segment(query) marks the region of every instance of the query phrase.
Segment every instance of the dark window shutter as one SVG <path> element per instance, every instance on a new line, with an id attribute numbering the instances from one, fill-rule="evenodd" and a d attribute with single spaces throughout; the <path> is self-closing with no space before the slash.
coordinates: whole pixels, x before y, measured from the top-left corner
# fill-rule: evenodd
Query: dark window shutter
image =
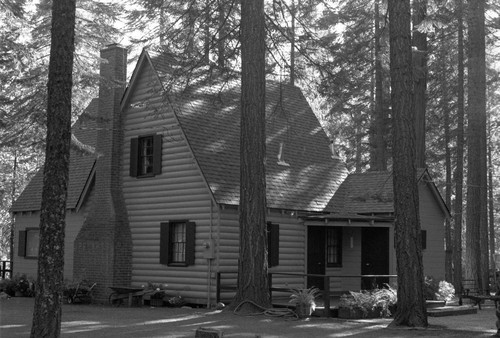
<path id="1" fill-rule="evenodd" d="M 130 144 L 130 176 L 135 177 L 139 176 L 138 175 L 138 138 L 132 138 Z"/>
<path id="2" fill-rule="evenodd" d="M 186 261 L 186 265 L 194 265 L 195 263 L 195 223 L 193 222 L 186 222 L 186 255 L 185 257 Z"/>
<path id="3" fill-rule="evenodd" d="M 271 267 L 279 265 L 279 224 L 267 223 L 268 239 L 268 266 Z"/>
<path id="4" fill-rule="evenodd" d="M 426 230 L 421 230 L 421 239 L 422 249 L 426 249 L 427 232 Z"/>
<path id="5" fill-rule="evenodd" d="M 342 262 L 343 246 L 343 229 L 342 227 L 338 227 L 338 245 L 337 243 L 338 251 L 338 262 L 339 266 L 342 266 Z"/>
<path id="6" fill-rule="evenodd" d="M 19 231 L 18 248 L 18 256 L 25 257 L 26 255 L 26 231 Z"/>
<path id="7" fill-rule="evenodd" d="M 170 223 L 168 222 L 164 222 L 160 223 L 160 264 L 168 265 L 169 249 L 169 242 L 170 230 L 169 232 Z"/>
<path id="8" fill-rule="evenodd" d="M 160 134 L 156 134 L 158 135 L 154 135 L 153 142 L 153 174 L 156 175 L 161 174 L 162 166 L 162 135 Z"/>

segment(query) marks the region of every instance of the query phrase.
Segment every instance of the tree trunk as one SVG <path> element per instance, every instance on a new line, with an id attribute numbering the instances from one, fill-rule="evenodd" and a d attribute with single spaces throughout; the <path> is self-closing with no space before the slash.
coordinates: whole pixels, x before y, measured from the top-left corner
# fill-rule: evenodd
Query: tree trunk
<path id="1" fill-rule="evenodd" d="M 415 86 L 414 90 L 415 118 L 416 132 L 416 164 L 417 168 L 425 168 L 425 143 L 426 121 L 426 98 L 427 72 L 427 41 L 426 34 L 422 33 L 417 30 L 414 30 L 413 37 L 413 46 L 415 46 L 417 50 L 413 53 L 414 75 Z M 413 3 L 413 25 L 414 27 L 420 24 L 426 17 L 427 0 L 415 0 Z"/>
<path id="2" fill-rule="evenodd" d="M 386 116 L 383 105 L 383 83 L 382 76 L 381 43 L 380 17 L 379 8 L 379 0 L 375 0 L 375 17 L 374 21 L 375 29 L 374 37 L 375 61 L 375 109 L 373 121 L 374 121 L 373 135 L 374 141 L 374 150 L 371 152 L 375 159 L 371 161 L 372 165 L 371 170 L 378 170 L 383 171 L 387 170 L 386 149 L 385 134 L 386 136 Z"/>
<path id="3" fill-rule="evenodd" d="M 458 51 L 457 70 L 458 75 L 457 92 L 457 136 L 456 173 L 455 180 L 456 184 L 455 193 L 454 220 L 454 229 L 453 233 L 454 243 L 454 256 L 453 260 L 454 274 L 454 284 L 456 293 L 460 294 L 462 291 L 462 223 L 463 219 L 462 215 L 463 209 L 463 180 L 464 140 L 464 117 L 465 113 L 464 104 L 464 48 L 463 33 L 464 29 L 463 24 L 463 4 L 462 0 L 456 0 L 457 10 L 458 36 L 457 47 Z"/>
<path id="4" fill-rule="evenodd" d="M 226 9 L 223 1 L 219 0 L 217 4 L 218 8 L 218 18 L 219 30 L 217 43 L 218 61 L 217 59 L 218 65 L 222 70 L 226 64 L 225 52 L 226 44 L 227 25 L 226 20 Z"/>
<path id="5" fill-rule="evenodd" d="M 492 157 L 491 149 L 491 143 L 488 148 L 488 177 L 489 184 L 488 189 L 488 197 L 489 225 L 489 237 L 490 269 L 494 274 L 494 279 L 495 287 L 497 284 L 496 276 L 495 255 L 495 233 L 494 210 L 493 182 L 493 176 Z"/>
<path id="6" fill-rule="evenodd" d="M 61 309 L 64 281 L 63 275 L 64 261 L 64 241 L 67 187 L 69 172 L 69 163 L 71 132 L 71 103 L 75 16 L 75 0 L 54 0 L 52 6 L 51 48 L 49 66 L 48 91 L 46 155 L 45 161 L 40 222 L 40 236 L 38 266 L 38 273 L 31 337 L 59 337 L 61 326 Z"/>
<path id="7" fill-rule="evenodd" d="M 13 266 L 14 256 L 14 245 L 15 229 L 15 225 L 14 218 L 12 217 L 10 218 L 9 233 L 9 251 L 10 269 L 12 270 Z M 12 184 L 11 197 L 11 207 L 16 197 L 17 190 L 16 189 L 17 185 L 18 173 L 17 174 L 18 166 L 18 161 L 17 150 L 14 150 L 14 159 Z M 12 278 L 12 273 L 10 277 Z"/>
<path id="8" fill-rule="evenodd" d="M 450 110 L 449 93 L 448 89 L 449 87 L 446 74 L 446 71 L 440 71 L 440 85 L 442 89 L 441 96 L 442 96 L 440 106 L 441 110 L 444 115 L 445 161 L 446 180 L 445 191 L 445 202 L 447 206 L 451 206 L 452 184 L 451 153 L 450 144 L 451 140 L 450 123 Z M 451 283 L 453 280 L 453 271 L 452 267 L 453 263 L 453 248 L 451 228 L 451 219 L 447 218 L 445 221 L 445 280 Z M 448 62 L 447 56 L 448 52 L 443 42 L 439 52 L 439 61 L 444 70 Z M 445 34 L 444 30 L 440 36 L 440 40 L 444 42 L 445 41 Z"/>
<path id="9" fill-rule="evenodd" d="M 391 90 L 391 96 L 393 119 L 393 177 L 395 220 L 395 241 L 398 281 L 398 304 L 392 326 L 401 325 L 415 327 L 428 327 L 424 296 L 424 281 L 421 244 L 419 213 L 419 203 L 415 161 L 415 141 L 412 68 L 411 41 L 411 31 L 410 0 L 390 0 L 388 8 L 389 14 Z"/>
<path id="10" fill-rule="evenodd" d="M 296 11 L 295 0 L 292 0 L 291 7 L 291 19 L 290 40 L 290 83 L 293 87 L 295 84 L 295 25 Z M 300 7 L 300 2 L 299 5 Z"/>
<path id="11" fill-rule="evenodd" d="M 483 257 L 488 241 L 483 241 L 482 230 L 486 225 L 487 214 L 485 201 L 486 187 L 486 165 L 482 162 L 486 160 L 485 140 L 485 123 L 486 105 L 485 96 L 486 92 L 485 75 L 485 41 L 484 18 L 484 0 L 470 0 L 468 12 L 469 33 L 468 40 L 469 44 L 468 79 L 468 160 L 467 205 L 466 210 L 467 215 L 466 236 L 466 278 L 474 280 L 478 288 L 484 291 L 486 282 L 483 275 Z"/>
<path id="12" fill-rule="evenodd" d="M 266 152 L 265 141 L 265 50 L 264 7 L 263 0 L 241 0 L 241 49 L 242 67 L 241 90 L 241 125 L 240 148 L 240 206 L 239 211 L 240 233 L 240 250 L 238 270 L 238 288 L 233 303 L 235 307 L 243 301 L 249 300 L 265 308 L 270 306 L 267 271 L 266 198 L 265 156 Z"/>

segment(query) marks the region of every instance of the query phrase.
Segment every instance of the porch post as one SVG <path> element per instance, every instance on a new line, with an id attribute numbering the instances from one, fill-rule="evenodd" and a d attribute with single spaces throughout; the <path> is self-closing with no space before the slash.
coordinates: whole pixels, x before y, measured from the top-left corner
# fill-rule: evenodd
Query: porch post
<path id="1" fill-rule="evenodd" d="M 330 317 L 330 277 L 326 275 L 324 277 L 324 296 L 323 294 L 324 300 L 324 317 Z"/>

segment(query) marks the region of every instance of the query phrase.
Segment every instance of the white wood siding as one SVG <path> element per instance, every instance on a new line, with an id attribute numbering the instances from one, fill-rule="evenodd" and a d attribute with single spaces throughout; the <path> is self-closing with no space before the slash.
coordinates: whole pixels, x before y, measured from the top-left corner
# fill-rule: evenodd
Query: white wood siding
<path id="1" fill-rule="evenodd" d="M 128 106 L 124 110 L 124 139 L 122 172 L 123 182 L 123 191 L 129 219 L 133 243 L 132 266 L 132 285 L 137 286 L 145 285 L 149 282 L 168 284 L 167 293 L 180 295 L 190 302 L 206 304 L 209 272 L 207 261 L 203 255 L 203 244 L 208 238 L 213 225 L 211 213 L 211 196 L 201 173 L 166 99 L 162 98 L 158 90 L 152 88 L 157 80 L 146 63 L 133 88 Z M 196 223 L 195 238 L 195 265 L 186 267 L 173 267 L 160 264 L 160 223 L 171 220 L 188 220 Z M 129 177 L 130 153 L 130 138 L 157 133 L 162 135 L 162 174 L 147 178 Z"/>
<path id="2" fill-rule="evenodd" d="M 15 217 L 16 219 L 16 225 L 14 243 L 14 270 L 13 275 L 19 274 L 20 275 L 24 274 L 29 278 L 36 279 L 37 274 L 38 260 L 35 258 L 27 258 L 18 256 L 19 231 L 23 231 L 27 228 L 39 228 L 40 222 L 40 212 L 36 211 L 37 212 L 25 213 L 17 213 Z M 78 214 L 71 210 L 67 210 L 65 234 L 64 271 L 64 280 L 73 281 L 73 265 L 74 243 L 76 237 L 83 224 L 85 215 L 88 207 L 88 203 L 84 203 Z"/>
<path id="3" fill-rule="evenodd" d="M 445 270 L 444 228 L 444 223 L 445 217 L 442 210 L 436 201 L 434 196 L 426 184 L 422 182 L 419 185 L 420 215 L 421 229 L 427 231 L 427 248 L 423 252 L 424 275 L 431 276 L 438 280 L 444 280 Z"/>
<path id="4" fill-rule="evenodd" d="M 269 272 L 273 273 L 273 287 L 292 288 L 301 288 L 305 287 L 305 278 L 300 276 L 279 275 L 280 272 L 305 274 L 305 228 L 302 222 L 289 213 L 283 213 L 277 210 L 271 210 L 267 216 L 267 221 L 277 224 L 279 224 L 279 265 L 269 269 Z M 217 235 L 218 247 L 216 269 L 219 271 L 230 271 L 237 272 L 238 267 L 239 249 L 239 232 L 238 211 L 234 208 L 226 208 L 221 210 L 220 225 L 220 231 Z M 230 300 L 234 295 L 234 291 L 226 291 L 221 293 L 221 299 L 226 300 Z M 234 273 L 230 279 L 225 279 L 224 284 L 236 286 L 236 276 Z M 279 297 L 284 295 L 288 297 L 289 293 L 284 294 L 279 292 L 275 292 L 272 297 Z M 215 279 L 212 284 L 215 285 Z"/>

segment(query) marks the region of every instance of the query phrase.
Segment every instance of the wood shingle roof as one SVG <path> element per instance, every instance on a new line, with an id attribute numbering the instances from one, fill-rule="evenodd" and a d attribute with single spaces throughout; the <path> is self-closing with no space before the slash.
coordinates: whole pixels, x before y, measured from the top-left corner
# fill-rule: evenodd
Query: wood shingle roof
<path id="1" fill-rule="evenodd" d="M 330 202 L 329 206 L 335 213 L 342 214 L 386 214 L 394 212 L 393 175 L 393 171 L 370 171 L 362 173 L 354 173 L 350 174 L 341 185 Z M 437 188 L 430 178 L 427 169 L 421 168 L 417 170 L 417 181 L 424 182 L 428 185 L 436 200 L 447 217 L 449 217 L 449 210 L 442 198 Z"/>
<path id="2" fill-rule="evenodd" d="M 327 205 L 335 192 L 347 175 L 345 164 L 340 160 L 332 157 L 327 136 L 299 88 L 286 84 L 266 82 L 266 146 L 267 150 L 266 169 L 267 199 L 268 207 L 292 210 L 321 211 L 328 211 Z M 240 80 L 230 80 L 208 79 L 183 90 L 181 96 L 167 91 L 171 104 L 195 157 L 216 201 L 221 204 L 239 205 L 239 189 L 240 110 Z M 166 78 L 162 71 L 169 68 L 163 64 L 165 58 L 152 58 L 152 63 L 159 74 L 160 79 Z"/>
<path id="3" fill-rule="evenodd" d="M 67 209 L 75 209 L 79 203 L 85 186 L 86 185 L 95 162 L 95 156 L 72 149 L 70 156 L 69 181 L 68 186 Z M 35 175 L 12 206 L 11 211 L 14 212 L 40 210 L 43 184 L 43 167 Z M 95 119 L 97 112 L 97 99 L 94 99 L 90 104 L 86 110 L 72 126 L 72 134 L 83 144 L 88 146 L 95 147 L 96 141 L 96 123 Z"/>

